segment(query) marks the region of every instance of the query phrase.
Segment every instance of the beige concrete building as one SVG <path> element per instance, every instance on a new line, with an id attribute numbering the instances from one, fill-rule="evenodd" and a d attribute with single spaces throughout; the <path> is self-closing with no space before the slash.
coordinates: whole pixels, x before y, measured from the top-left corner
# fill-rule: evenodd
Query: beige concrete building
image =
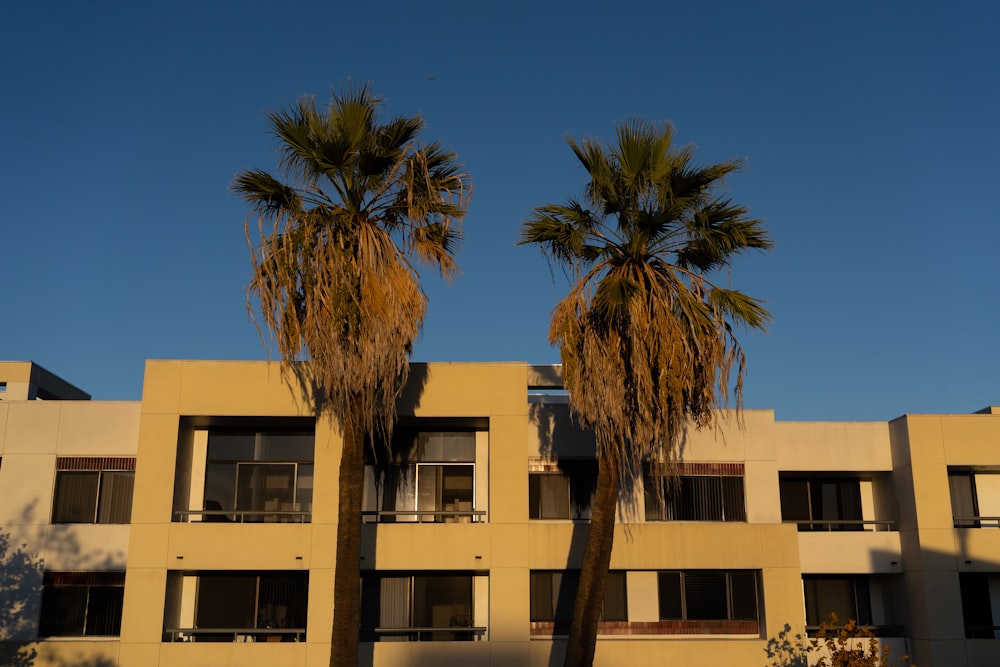
<path id="1" fill-rule="evenodd" d="M 91 402 L 85 393 L 30 363 L 0 363 L 0 558 L 0 663 L 140 667 L 315 666 L 328 665 L 337 513 L 338 434 L 330 421 L 313 419 L 304 397 L 282 380 L 277 365 L 260 362 L 150 361 L 141 402 Z M 921 667 L 1000 665 L 1000 408 L 969 415 L 907 415 L 887 423 L 776 422 L 772 411 L 745 411 L 742 427 L 725 415 L 717 432 L 693 432 L 684 444 L 678 483 L 667 484 L 654 464 L 621 504 L 596 664 L 766 665 L 765 646 L 787 624 L 800 633 L 834 611 L 873 626 L 898 655 L 908 651 Z M 593 441 L 570 422 L 556 368 L 513 363 L 414 364 L 390 454 L 373 454 L 365 473 L 362 664 L 383 667 L 436 665 L 545 666 L 560 664 L 595 474 Z M 657 502 L 656 485 L 663 485 L 666 503 Z"/>

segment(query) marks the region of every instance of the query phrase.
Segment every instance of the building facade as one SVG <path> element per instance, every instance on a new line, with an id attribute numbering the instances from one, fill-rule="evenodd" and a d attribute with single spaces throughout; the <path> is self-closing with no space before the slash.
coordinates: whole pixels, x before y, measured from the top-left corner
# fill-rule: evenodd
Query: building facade
<path id="1" fill-rule="evenodd" d="M 259 362 L 149 361 L 139 402 L 92 402 L 84 392 L 30 363 L 0 363 L 0 608 L 0 664 L 145 667 L 286 665 L 308 667 L 328 665 L 337 521 L 338 433 L 330 420 L 312 418 L 308 401 L 274 364 Z M 969 415 L 907 415 L 886 423 L 778 422 L 770 410 L 721 415 L 717 431 L 691 433 L 683 444 L 675 482 L 659 464 L 649 463 L 621 503 L 595 664 L 768 665 L 765 647 L 786 626 L 803 635 L 833 612 L 873 627 L 897 656 L 908 652 L 920 667 L 1000 665 L 1000 407 Z M 570 421 L 556 368 L 512 363 L 414 364 L 390 447 L 373 447 L 365 472 L 361 665 L 436 665 L 546 666 L 560 663 L 586 531 L 595 472 L 593 439 Z"/>

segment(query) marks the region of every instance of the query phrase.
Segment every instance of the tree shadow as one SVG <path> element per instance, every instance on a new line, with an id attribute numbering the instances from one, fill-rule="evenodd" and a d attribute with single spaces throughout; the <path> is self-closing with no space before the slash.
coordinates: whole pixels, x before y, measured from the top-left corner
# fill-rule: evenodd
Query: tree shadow
<path id="1" fill-rule="evenodd" d="M 13 548 L 10 532 L 2 531 L 0 535 L 0 664 L 10 667 L 28 667 L 33 664 L 38 652 L 31 642 L 23 641 L 24 636 L 34 630 L 32 619 L 37 619 L 40 611 L 43 563 L 37 555 L 27 551 L 27 543 Z"/>

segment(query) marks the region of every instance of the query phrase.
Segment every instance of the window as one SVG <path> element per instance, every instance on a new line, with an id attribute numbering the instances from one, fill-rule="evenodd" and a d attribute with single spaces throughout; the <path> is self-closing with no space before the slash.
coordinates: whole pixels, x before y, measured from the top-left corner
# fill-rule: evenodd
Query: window
<path id="1" fill-rule="evenodd" d="M 476 508 L 476 432 L 471 430 L 449 431 L 418 431 L 403 428 L 395 435 L 391 452 L 369 452 L 366 474 L 365 515 L 379 522 L 469 522 L 478 520 L 484 513 Z"/>
<path id="2" fill-rule="evenodd" d="M 305 640 L 308 593 L 308 573 L 279 571 L 249 572 L 206 571 L 189 574 L 179 574 L 168 581 L 168 609 L 164 619 L 172 619 L 184 627 L 167 627 L 166 632 L 172 639 L 181 638 L 189 641 L 210 642 L 254 641 L 301 641 Z M 174 608 L 169 607 L 171 599 L 175 600 Z"/>
<path id="3" fill-rule="evenodd" d="M 486 628 L 476 627 L 474 599 L 477 579 L 486 582 L 486 576 L 450 572 L 420 574 L 398 573 L 374 573 L 364 576 L 362 582 L 362 641 L 471 641 L 483 638 Z"/>
<path id="4" fill-rule="evenodd" d="M 313 462 L 314 436 L 312 432 L 213 430 L 208 435 L 203 508 L 204 521 L 274 522 L 279 521 L 310 521 L 313 487 Z"/>
<path id="5" fill-rule="evenodd" d="M 803 580 L 807 625 L 811 631 L 822 623 L 828 621 L 830 613 L 835 613 L 842 623 L 854 619 L 859 625 L 872 625 L 872 614 L 868 576 L 803 575 Z"/>
<path id="6" fill-rule="evenodd" d="M 543 472 L 529 472 L 529 519 L 576 520 L 589 520 L 592 495 L 596 488 L 597 474 L 596 463 L 591 461 L 582 462 L 564 461 Z"/>
<path id="7" fill-rule="evenodd" d="M 749 570 L 686 570 L 658 572 L 659 620 L 709 621 L 719 620 L 742 621 L 758 621 L 757 572 Z"/>
<path id="8" fill-rule="evenodd" d="M 90 523 L 127 524 L 130 520 L 134 481 L 135 458 L 119 458 L 59 457 L 57 463 L 52 518 L 52 523 Z"/>
<path id="9" fill-rule="evenodd" d="M 965 635 L 968 639 L 991 639 L 1000 638 L 1000 609 L 994 609 L 991 601 L 1000 598 L 1000 575 L 983 573 L 960 573 L 959 577 Z"/>
<path id="10" fill-rule="evenodd" d="M 1000 527 L 1000 474 L 995 470 L 985 470 L 964 468 L 950 468 L 948 474 L 954 526 L 960 528 Z"/>
<path id="11" fill-rule="evenodd" d="M 659 475 L 645 475 L 644 480 L 645 517 L 647 521 L 681 520 L 686 521 L 746 521 L 743 477 L 734 475 L 715 476 L 705 475 L 683 475 L 672 482 L 670 478 Z"/>
<path id="12" fill-rule="evenodd" d="M 797 523 L 800 531 L 843 531 L 864 530 L 861 499 L 860 480 L 856 478 L 808 478 L 782 477 L 779 482 L 779 487 L 782 517 L 783 522 Z"/>
<path id="13" fill-rule="evenodd" d="M 531 622 L 555 622 L 558 631 L 565 629 L 571 621 L 579 579 L 579 572 L 575 570 L 565 571 L 531 571 L 530 576 L 530 599 L 531 603 L 530 618 Z M 626 573 L 622 571 L 610 571 L 606 582 L 601 621 L 627 621 Z"/>
<path id="14" fill-rule="evenodd" d="M 39 637 L 112 636 L 120 636 L 124 584 L 124 572 L 44 572 L 43 582 Z"/>

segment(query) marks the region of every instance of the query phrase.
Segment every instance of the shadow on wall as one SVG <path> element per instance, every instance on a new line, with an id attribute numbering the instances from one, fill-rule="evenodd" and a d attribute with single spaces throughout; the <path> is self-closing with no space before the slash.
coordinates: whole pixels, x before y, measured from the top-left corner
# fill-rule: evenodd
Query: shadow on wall
<path id="1" fill-rule="evenodd" d="M 104 656 L 86 656 L 81 653 L 71 657 L 47 651 L 44 643 L 0 643 L 0 663 L 5 667 L 117 667 L 117 663 L 114 659 Z"/>
<path id="2" fill-rule="evenodd" d="M 13 548 L 10 532 L 0 532 L 0 664 L 9 667 L 26 667 L 33 664 L 37 653 L 34 647 L 20 641 L 11 641 L 33 634 L 35 620 L 39 617 L 42 580 L 42 560 L 26 550 L 26 544 Z"/>

